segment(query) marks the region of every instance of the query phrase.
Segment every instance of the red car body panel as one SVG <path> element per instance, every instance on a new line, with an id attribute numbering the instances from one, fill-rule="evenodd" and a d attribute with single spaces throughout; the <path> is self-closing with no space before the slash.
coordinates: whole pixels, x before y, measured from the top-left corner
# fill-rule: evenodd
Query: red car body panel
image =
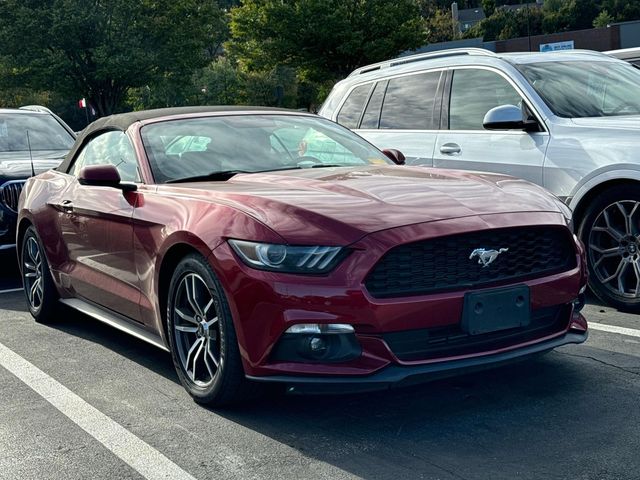
<path id="1" fill-rule="evenodd" d="M 51 171 L 28 180 L 21 199 L 20 222 L 34 223 L 43 241 L 54 280 L 62 297 L 82 297 L 125 316 L 167 341 L 163 321 L 166 292 L 161 291 L 161 268 L 171 252 L 188 246 L 207 258 L 224 288 L 232 313 L 246 374 L 252 377 L 279 375 L 361 376 L 373 374 L 390 365 L 413 365 L 456 360 L 447 356 L 419 361 L 403 361 L 395 356 L 381 335 L 385 333 L 459 324 L 466 290 L 427 295 L 384 299 L 372 298 L 363 283 L 367 274 L 387 251 L 398 245 L 430 238 L 496 228 L 536 225 L 566 226 L 567 221 L 559 202 L 539 187 L 523 181 L 499 175 L 476 175 L 416 167 L 388 166 L 312 169 L 236 176 L 227 181 L 155 185 L 140 138 L 140 121 L 127 129 L 138 156 L 143 183 L 132 193 L 106 187 L 85 187 L 67 173 Z M 226 240 L 231 238 L 273 243 L 349 246 L 353 252 L 328 275 L 316 276 L 277 273 L 251 269 L 238 258 Z M 296 323 L 346 323 L 354 326 L 363 355 L 347 362 L 332 364 L 272 361 L 269 355 L 287 328 Z M 587 283 L 583 249 L 575 237 L 576 267 L 554 275 L 517 282 L 529 286 L 532 311 L 556 305 L 571 305 Z M 498 351 L 515 350 L 572 332 L 586 332 L 586 323 L 579 313 L 571 311 L 566 329 L 544 337 L 505 347 Z M 499 350 L 490 350 L 469 357 L 492 355 Z M 73 212 L 65 211 L 65 202 L 73 204 Z"/>

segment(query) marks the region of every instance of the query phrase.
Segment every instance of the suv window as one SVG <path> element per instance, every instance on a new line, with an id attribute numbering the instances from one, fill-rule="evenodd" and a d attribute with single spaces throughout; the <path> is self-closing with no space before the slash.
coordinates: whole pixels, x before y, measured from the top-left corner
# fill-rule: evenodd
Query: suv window
<path id="1" fill-rule="evenodd" d="M 86 166 L 93 165 L 101 165 L 110 164 L 116 167 L 123 181 L 140 181 L 137 166 L 137 162 L 134 150 L 128 138 L 124 132 L 118 131 L 109 131 L 91 139 L 82 149 L 72 164 L 68 173 L 72 175 L 77 176 L 81 169 Z"/>
<path id="2" fill-rule="evenodd" d="M 381 108 L 388 81 L 383 81 L 377 83 L 366 108 L 361 123 L 360 128 L 365 129 L 376 129 L 379 127 L 380 113 Z"/>
<path id="3" fill-rule="evenodd" d="M 520 71 L 556 115 L 566 118 L 601 117 L 621 115 L 640 115 L 640 73 L 637 68 L 621 62 L 591 62 L 579 61 L 559 62 L 555 61 L 523 65 L 518 67 Z"/>
<path id="4" fill-rule="evenodd" d="M 337 122 L 348 128 L 353 129 L 358 128 L 360 117 L 372 86 L 372 84 L 367 84 L 356 87 L 352 90 L 341 109 L 337 117 Z"/>
<path id="5" fill-rule="evenodd" d="M 520 106 L 522 100 L 519 94 L 507 80 L 500 75 L 492 71 L 477 69 L 461 69 L 455 71 L 453 75 L 449 111 L 449 129 L 454 130 L 483 130 L 483 123 L 484 117 L 488 111 L 495 107 L 509 104 L 510 105 Z"/>
<path id="6" fill-rule="evenodd" d="M 380 121 L 380 128 L 387 129 L 436 129 L 439 122 L 439 111 L 435 107 L 438 103 L 435 99 L 441 72 L 436 71 L 390 79 L 384 100 Z"/>
<path id="7" fill-rule="evenodd" d="M 0 152 L 16 152 L 29 150 L 29 144 L 32 151 L 48 151 L 61 150 L 68 151 L 74 143 L 74 138 L 53 116 L 39 113 L 21 113 L 11 114 L 0 114 Z M 30 133 L 28 142 L 26 132 Z"/>

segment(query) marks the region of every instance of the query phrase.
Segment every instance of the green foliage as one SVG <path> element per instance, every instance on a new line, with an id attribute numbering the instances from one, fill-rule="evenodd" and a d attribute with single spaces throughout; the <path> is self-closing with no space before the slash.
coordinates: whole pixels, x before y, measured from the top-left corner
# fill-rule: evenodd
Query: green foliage
<path id="1" fill-rule="evenodd" d="M 232 40 L 229 45 L 231 52 L 237 56 L 245 67 L 251 70 L 267 70 L 282 65 L 295 68 L 300 78 L 312 81 L 341 78 L 359 66 L 395 56 L 405 50 L 418 47 L 424 43 L 425 33 L 417 3 L 413 0 L 397 0 L 392 3 L 386 0 L 293 0 L 285 2 L 278 0 L 245 0 L 240 7 L 231 10 L 231 24 Z"/>
<path id="2" fill-rule="evenodd" d="M 494 0 L 481 0 L 481 5 L 486 17 L 492 16 L 496 9 L 496 1 Z"/>
<path id="3" fill-rule="evenodd" d="M 486 18 L 474 26 L 465 33 L 465 37 L 470 38 L 483 37 L 485 41 L 491 41 L 504 39 L 513 36 L 520 36 L 518 33 L 524 24 L 526 36 L 526 17 L 518 12 L 504 9 L 497 9 L 494 14 Z"/>
<path id="4" fill-rule="evenodd" d="M 144 87 L 131 90 L 128 99 L 129 104 L 134 110 L 185 105 L 253 105 L 311 109 L 316 105 L 321 86 L 316 84 L 299 80 L 293 68 L 280 66 L 270 70 L 249 72 L 241 69 L 227 58 L 219 57 L 204 68 L 198 70 L 190 78 L 175 78 L 166 76 L 154 83 Z"/>
<path id="5" fill-rule="evenodd" d="M 425 20 L 425 26 L 427 34 L 427 39 L 428 43 L 433 43 L 444 42 L 454 40 L 454 29 L 455 27 L 452 16 L 450 11 L 441 9 L 436 9 L 431 15 L 430 17 Z"/>
<path id="6" fill-rule="evenodd" d="M 485 41 L 500 40 L 531 35 L 548 34 L 563 31 L 584 29 L 591 28 L 594 24 L 594 20 L 601 12 L 599 3 L 594 0 L 546 0 L 542 8 L 524 6 L 516 10 L 507 10 L 498 6 L 492 14 L 468 31 L 465 36 L 469 38 L 476 37 L 483 37 Z M 613 17 L 609 16 L 604 26 L 612 21 Z M 606 18 L 601 17 L 601 23 Z M 614 4 L 616 0 L 611 0 Z"/>
<path id="7" fill-rule="evenodd" d="M 0 52 L 12 74 L 5 80 L 39 90 L 54 90 L 76 99 L 85 96 L 101 116 L 122 109 L 127 90 L 132 87 L 140 87 L 163 75 L 189 76 L 195 69 L 206 63 L 206 47 L 214 38 L 216 33 L 212 26 L 220 14 L 214 3 L 207 0 L 107 0 L 3 0 L 0 4 Z"/>
<path id="8" fill-rule="evenodd" d="M 603 9 L 593 21 L 593 26 L 596 28 L 605 28 L 610 24 L 614 22 L 614 18 L 610 15 L 606 9 Z"/>

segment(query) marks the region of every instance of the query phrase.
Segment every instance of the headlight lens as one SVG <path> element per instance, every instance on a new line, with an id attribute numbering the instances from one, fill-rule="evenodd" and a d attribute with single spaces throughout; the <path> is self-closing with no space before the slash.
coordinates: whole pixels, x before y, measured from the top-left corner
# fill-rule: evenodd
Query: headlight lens
<path id="1" fill-rule="evenodd" d="M 347 255 L 348 251 L 342 247 L 322 246 L 295 246 L 254 242 L 230 239 L 229 243 L 237 255 L 250 267 L 262 270 L 290 273 L 319 274 L 327 273 L 337 266 L 340 261 Z"/>

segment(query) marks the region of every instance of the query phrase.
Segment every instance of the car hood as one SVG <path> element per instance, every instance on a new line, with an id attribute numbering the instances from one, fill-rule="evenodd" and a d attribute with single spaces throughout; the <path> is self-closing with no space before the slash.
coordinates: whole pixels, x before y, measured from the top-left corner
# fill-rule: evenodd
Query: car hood
<path id="1" fill-rule="evenodd" d="M 32 176 L 34 170 L 37 175 L 38 174 L 57 167 L 61 162 L 67 152 L 65 151 L 39 151 L 37 152 L 32 152 L 33 163 L 33 172 L 32 170 L 32 164 L 30 156 L 28 152 L 0 152 L 0 180 L 10 180 L 25 179 Z"/>
<path id="2" fill-rule="evenodd" d="M 355 241 L 367 234 L 396 227 L 461 217 L 516 212 L 562 212 L 560 202 L 545 190 L 528 182 L 503 175 L 470 173 L 421 167 L 374 166 L 353 168 L 348 167 L 293 170 L 255 174 L 239 174 L 225 182 L 204 182 L 167 185 L 158 187 L 162 190 L 172 190 L 234 206 L 267 225 L 288 241 L 294 243 L 301 237 L 316 238 L 343 244 Z"/>
<path id="3" fill-rule="evenodd" d="M 632 130 L 640 130 L 640 116 L 636 115 L 631 116 L 617 116 L 601 117 L 575 118 L 571 120 L 575 125 L 586 127 Z"/>

